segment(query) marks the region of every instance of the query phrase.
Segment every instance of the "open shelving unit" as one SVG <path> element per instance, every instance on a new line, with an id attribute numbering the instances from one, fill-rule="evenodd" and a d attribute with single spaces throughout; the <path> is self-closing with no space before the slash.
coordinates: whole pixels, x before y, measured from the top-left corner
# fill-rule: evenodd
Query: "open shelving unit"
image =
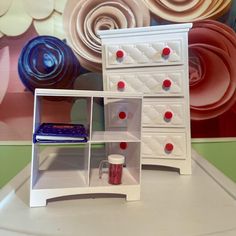
<path id="1" fill-rule="evenodd" d="M 87 104 L 86 109 L 78 112 L 86 113 L 86 120 L 73 120 L 73 123 L 83 123 L 87 129 L 88 135 L 88 141 L 84 143 L 48 143 L 32 142 L 32 163 L 31 170 L 30 203 L 30 207 L 46 206 L 48 199 L 72 195 L 83 194 L 109 193 L 126 195 L 127 200 L 140 200 L 141 156 L 141 140 L 142 130 L 141 126 L 142 104 L 142 95 L 137 93 L 126 93 L 122 94 L 114 92 L 88 91 L 53 89 L 35 89 L 34 112 L 34 116 L 33 135 L 43 122 L 52 122 L 59 121 L 65 123 L 71 123 L 71 109 L 74 103 L 78 99 L 85 99 Z M 109 154 L 121 154 L 125 156 L 125 161 L 122 178 L 122 184 L 118 185 L 110 185 L 108 182 L 108 176 L 104 174 L 100 180 L 99 178 L 98 169 L 100 161 L 107 159 Z M 97 128 L 94 124 L 93 119 L 95 111 L 94 104 L 99 100 L 103 105 L 105 112 L 105 120 L 109 119 L 109 125 L 104 128 Z M 51 116 L 44 114 L 45 100 L 52 106 Z M 53 107 L 56 107 L 65 101 L 66 107 L 59 107 L 59 111 L 53 111 Z M 60 120 L 60 111 L 62 118 Z"/>

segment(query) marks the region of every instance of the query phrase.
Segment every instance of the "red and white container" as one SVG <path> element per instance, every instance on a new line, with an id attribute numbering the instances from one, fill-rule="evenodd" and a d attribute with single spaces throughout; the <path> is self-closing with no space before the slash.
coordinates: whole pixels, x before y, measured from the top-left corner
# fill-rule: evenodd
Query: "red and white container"
<path id="1" fill-rule="evenodd" d="M 109 167 L 108 168 L 108 182 L 109 184 L 118 185 L 122 183 L 122 178 L 123 166 L 125 159 L 123 155 L 117 154 L 112 154 L 108 156 L 108 160 L 102 160 L 99 166 L 99 178 L 101 178 L 103 173 L 103 168 L 104 164 L 108 163 Z"/>

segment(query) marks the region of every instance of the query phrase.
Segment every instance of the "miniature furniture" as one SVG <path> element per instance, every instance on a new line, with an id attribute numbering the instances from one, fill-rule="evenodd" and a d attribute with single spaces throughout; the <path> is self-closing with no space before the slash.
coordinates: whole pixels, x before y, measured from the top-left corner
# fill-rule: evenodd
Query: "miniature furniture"
<path id="1" fill-rule="evenodd" d="M 120 92 L 121 95 L 126 92 L 142 92 L 144 96 L 143 112 L 142 119 L 143 134 L 142 139 L 142 164 L 158 165 L 174 167 L 180 169 L 180 174 L 191 174 L 191 146 L 190 123 L 188 67 L 188 32 L 192 25 L 188 23 L 186 24 L 178 24 L 147 27 L 100 31 L 98 33 L 102 41 L 103 75 L 103 84 L 104 90 Z"/>
<path id="2" fill-rule="evenodd" d="M 87 120 L 83 123 L 88 131 L 88 141 L 83 143 L 57 142 L 48 143 L 32 142 L 32 163 L 31 172 L 30 203 L 30 207 L 45 206 L 48 199 L 70 195 L 103 193 L 122 194 L 126 195 L 126 200 L 139 200 L 140 196 L 141 146 L 141 136 L 142 94 L 132 93 L 126 93 L 91 91 L 68 90 L 48 89 L 35 89 L 34 112 L 34 119 L 33 132 L 34 134 L 42 122 L 55 122 L 54 117 L 58 121 L 69 124 L 71 119 L 59 120 L 60 116 L 64 118 L 68 110 L 70 114 L 72 105 L 76 99 L 86 99 L 87 103 L 87 110 L 81 110 L 82 113 L 87 113 Z M 119 154 L 124 155 L 125 159 L 122 178 L 122 184 L 118 185 L 114 185 L 108 184 L 108 176 L 104 176 L 100 180 L 98 170 L 100 161 L 106 159 L 111 154 Z M 93 117 L 95 112 L 94 105 L 98 98 L 104 103 L 104 107 L 109 120 L 109 125 L 103 130 L 96 130 L 93 124 Z M 47 103 L 51 103 L 50 108 L 55 117 L 45 116 L 45 108 Z M 57 114 L 52 110 L 59 105 L 60 115 Z M 63 99 L 67 105 L 67 108 L 61 106 Z M 127 118 L 122 114 L 128 109 Z M 124 147 L 125 144 L 126 151 L 119 147 Z M 81 123 L 80 119 L 76 122 Z"/>

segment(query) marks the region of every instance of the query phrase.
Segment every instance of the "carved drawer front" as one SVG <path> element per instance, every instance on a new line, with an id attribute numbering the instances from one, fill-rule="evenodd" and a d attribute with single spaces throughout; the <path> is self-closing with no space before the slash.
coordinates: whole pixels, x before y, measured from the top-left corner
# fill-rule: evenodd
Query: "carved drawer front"
<path id="1" fill-rule="evenodd" d="M 143 133 L 142 140 L 142 155 L 143 157 L 156 158 L 166 158 L 185 159 L 186 157 L 186 138 L 185 133 Z"/>
<path id="2" fill-rule="evenodd" d="M 145 96 L 151 96 L 155 95 L 168 96 L 168 95 L 175 96 L 179 96 L 183 94 L 183 74 L 184 74 L 183 70 L 179 70 L 173 71 L 173 68 L 168 68 L 168 66 L 165 70 L 157 71 L 152 70 L 132 71 L 124 72 L 124 70 L 117 72 L 106 72 L 106 78 L 107 90 L 111 91 L 130 92 L 143 92 Z"/>
<path id="3" fill-rule="evenodd" d="M 143 108 L 142 125 L 148 127 L 155 127 L 153 126 L 160 127 L 184 127 L 185 123 L 184 115 L 185 113 L 185 107 L 183 103 L 184 102 L 176 102 L 176 100 L 172 101 L 162 101 L 161 99 L 157 98 L 155 99 L 145 99 L 144 102 Z"/>
<path id="4" fill-rule="evenodd" d="M 155 41 L 155 42 L 131 43 L 122 44 L 118 45 L 105 45 L 105 57 L 106 65 L 105 63 L 106 68 L 133 67 L 147 66 L 166 65 L 179 64 L 183 64 L 183 56 L 181 51 L 182 47 L 182 43 L 181 39 L 177 40 L 173 40 L 160 42 Z"/>
<path id="5" fill-rule="evenodd" d="M 115 103 L 113 99 L 108 99 L 106 100 L 107 104 L 105 106 L 106 123 L 107 127 L 114 128 L 124 128 L 126 131 L 126 127 L 129 127 L 130 131 L 136 131 L 134 130 L 142 128 L 140 127 L 136 127 L 135 129 L 135 124 L 140 118 L 137 114 L 141 113 L 141 107 L 136 101 L 132 102 L 128 101 L 127 102 L 123 99 L 118 99 Z"/>
<path id="6" fill-rule="evenodd" d="M 124 102 L 119 102 L 121 103 L 116 103 L 111 106 L 112 105 L 108 104 L 107 109 L 107 119 L 108 117 L 107 123 L 109 127 L 125 127 L 127 126 L 128 114 L 129 110 L 128 109 L 128 104 Z"/>

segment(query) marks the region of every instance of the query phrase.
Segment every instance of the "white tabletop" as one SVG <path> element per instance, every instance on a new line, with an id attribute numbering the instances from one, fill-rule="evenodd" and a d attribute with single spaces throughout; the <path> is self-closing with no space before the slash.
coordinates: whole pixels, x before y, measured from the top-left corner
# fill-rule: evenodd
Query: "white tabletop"
<path id="1" fill-rule="evenodd" d="M 136 236 L 221 236 L 236 236 L 236 201 L 211 178 L 204 171 L 197 163 L 193 161 L 193 174 L 190 176 L 182 176 L 176 171 L 164 168 L 151 167 L 143 169 L 142 176 L 142 185 L 141 200 L 133 202 L 126 202 L 125 197 L 121 196 L 113 195 L 88 196 L 67 197 L 59 201 L 50 201 L 46 207 L 36 208 L 29 208 L 28 204 L 29 198 L 29 181 L 26 181 L 14 194 L 10 195 L 3 200 L 0 205 L 0 236 L 31 235 L 38 235 L 47 236 L 58 235 L 69 236 L 73 235 L 90 236 L 119 236 L 123 235 Z"/>

